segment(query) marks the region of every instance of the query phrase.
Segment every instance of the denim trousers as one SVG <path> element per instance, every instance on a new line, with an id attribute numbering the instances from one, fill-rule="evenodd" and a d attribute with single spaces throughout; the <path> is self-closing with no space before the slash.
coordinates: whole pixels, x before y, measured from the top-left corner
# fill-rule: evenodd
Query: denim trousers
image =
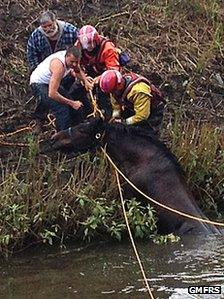
<path id="1" fill-rule="evenodd" d="M 77 124 L 81 122 L 83 118 L 81 108 L 77 110 L 73 109 L 69 106 L 65 104 L 62 104 L 50 98 L 49 98 L 48 94 L 49 90 L 49 86 L 47 84 L 33 83 L 31 86 L 32 91 L 37 100 L 37 107 L 35 113 L 37 117 L 42 114 L 42 115 L 47 114 L 49 110 L 50 111 L 52 112 L 56 119 L 56 127 L 57 131 L 60 131 L 68 128 Z M 71 99 L 71 98 L 68 92 L 61 86 L 60 86 L 58 90 L 59 93 L 65 97 Z"/>

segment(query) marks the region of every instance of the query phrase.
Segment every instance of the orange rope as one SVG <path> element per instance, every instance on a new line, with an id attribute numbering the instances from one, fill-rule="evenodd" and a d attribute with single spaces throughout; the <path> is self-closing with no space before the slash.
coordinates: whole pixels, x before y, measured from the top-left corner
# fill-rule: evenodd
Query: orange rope
<path id="1" fill-rule="evenodd" d="M 30 145 L 22 143 L 17 143 L 5 142 L 1 142 L 0 140 L 0 145 L 7 146 L 16 146 L 23 147 L 27 147 Z"/>
<path id="2" fill-rule="evenodd" d="M 29 125 L 29 126 L 21 128 L 22 129 L 17 129 L 16 131 L 5 134 L 6 133 L 1 134 L 0 137 L 5 137 L 12 136 L 18 133 L 26 131 L 30 131 L 34 129 L 33 128 L 37 125 L 36 124 L 35 120 L 32 125 L 32 121 Z"/>
<path id="3" fill-rule="evenodd" d="M 115 169 L 116 178 L 117 180 L 120 197 L 122 206 L 123 213 L 128 231 L 129 235 L 136 258 L 139 264 L 140 269 L 142 273 L 143 278 L 148 292 L 151 299 L 154 299 L 154 297 L 151 290 L 147 280 L 145 272 L 141 261 L 135 244 L 131 231 L 128 220 L 125 208 L 123 196 L 120 183 L 119 176 L 117 170 Z"/>
<path id="4" fill-rule="evenodd" d="M 56 128 L 55 122 L 56 118 L 51 114 L 49 114 L 48 113 L 47 118 L 49 122 L 49 123 L 44 126 L 47 127 L 51 125 L 55 128 Z"/>

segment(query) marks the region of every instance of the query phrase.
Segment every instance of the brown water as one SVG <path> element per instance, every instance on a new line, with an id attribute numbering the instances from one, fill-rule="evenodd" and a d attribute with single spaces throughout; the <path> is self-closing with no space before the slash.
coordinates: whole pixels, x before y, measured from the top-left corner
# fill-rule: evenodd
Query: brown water
<path id="1" fill-rule="evenodd" d="M 132 299 L 149 298 L 130 243 L 115 244 L 100 244 L 84 248 L 72 246 L 62 253 L 51 250 L 41 252 L 37 249 L 24 253 L 7 261 L 1 261 L 0 270 L 0 298 L 14 298 L 18 299 L 29 298 L 54 298 L 107 299 Z M 177 299 L 195 298 L 216 299 L 224 298 L 224 238 L 216 239 L 212 237 L 185 237 L 180 243 L 160 246 L 150 243 L 137 243 L 137 247 L 143 263 L 148 280 L 155 298 L 166 299 L 166 298 Z M 189 295 L 187 290 L 189 285 L 222 285 L 222 295 Z"/>

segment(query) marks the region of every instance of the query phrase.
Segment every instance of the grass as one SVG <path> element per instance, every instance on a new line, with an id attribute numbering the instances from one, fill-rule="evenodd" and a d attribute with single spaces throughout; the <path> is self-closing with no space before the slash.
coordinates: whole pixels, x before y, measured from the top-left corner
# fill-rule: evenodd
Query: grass
<path id="1" fill-rule="evenodd" d="M 210 123 L 203 123 L 203 124 L 192 121 L 184 122 L 180 115 L 177 113 L 175 122 L 171 130 L 171 150 L 178 158 L 187 175 L 189 186 L 190 184 L 192 190 L 195 191 L 203 209 L 210 213 L 214 217 L 221 217 L 220 214 L 224 207 L 222 200 L 224 192 L 224 143 L 222 131 Z"/>
<path id="2" fill-rule="evenodd" d="M 0 220 L 0 247 L 2 254 L 8 254 L 20 250 L 28 245 L 41 243 L 65 245 L 67 239 L 83 239 L 89 241 L 95 237 L 104 238 L 113 238 L 121 240 L 126 228 L 114 176 L 110 172 L 108 165 L 103 157 L 92 160 L 89 154 L 83 155 L 75 159 L 71 165 L 59 156 L 53 159 L 36 157 L 34 143 L 30 142 L 29 150 L 22 153 L 18 159 L 17 163 L 12 166 L 6 164 L 1 173 L 0 193 L 1 197 L 0 207 L 1 211 Z M 154 211 L 150 206 L 143 206 L 134 199 L 126 201 L 127 212 L 132 230 L 136 237 L 143 238 L 151 235 L 156 229 Z"/>
<path id="3" fill-rule="evenodd" d="M 224 55 L 223 44 L 223 2 L 216 0 L 186 0 L 156 1 L 140 1 L 134 6 L 126 0 L 120 2 L 116 8 L 91 9 L 91 18 L 87 5 L 80 7 L 78 2 L 71 6 L 69 1 L 63 0 L 59 11 L 59 17 L 65 20 L 81 26 L 87 22 L 93 25 L 98 24 L 97 28 L 107 34 L 123 49 L 127 50 L 132 59 L 134 71 L 146 76 L 155 73 L 160 75 L 162 84 L 168 83 L 174 91 L 171 101 L 178 102 L 191 108 L 190 99 L 195 103 L 191 112 L 194 116 L 190 122 L 178 110 L 170 129 L 169 144 L 186 172 L 189 185 L 196 195 L 203 209 L 214 218 L 222 219 L 220 214 L 224 211 L 223 195 L 224 191 L 224 168 L 223 137 L 215 124 L 217 120 L 213 117 L 214 123 L 199 123 L 196 117 L 207 115 L 210 101 L 216 114 L 222 114 L 222 107 L 213 91 L 218 89 L 211 80 L 216 73 L 222 77 L 222 63 Z M 0 190 L 0 246 L 3 253 L 11 253 L 33 243 L 65 244 L 67 238 L 75 237 L 88 240 L 96 236 L 111 236 L 118 239 L 122 237 L 124 227 L 114 176 L 108 174 L 109 165 L 101 158 L 93 162 L 87 154 L 78 158 L 72 167 L 62 158 L 58 156 L 53 159 L 37 157 L 38 147 L 35 135 L 28 134 L 23 142 L 28 144 L 28 150 L 18 151 L 3 149 L 4 157 L 2 164 Z M 2 112 L 11 113 L 6 117 L 1 116 L 0 126 L 9 128 L 11 124 L 16 129 L 19 123 L 13 118 L 20 110 L 24 111 L 24 103 L 29 102 L 25 107 L 29 112 L 33 109 L 34 101 L 29 101 L 28 88 L 29 73 L 25 57 L 25 45 L 31 32 L 37 24 L 33 22 L 42 10 L 54 2 L 44 1 L 33 6 L 26 1 L 21 1 L 24 19 L 10 18 L 1 34 L 3 71 L 1 75 L 1 97 L 0 104 Z M 144 219 L 151 210 L 134 201 L 130 203 L 141 214 L 137 216 L 133 215 L 129 219 L 140 218 L 144 226 L 133 224 L 133 231 L 139 236 L 143 236 L 150 226 L 154 227 L 153 220 L 148 225 Z M 194 110 L 202 98 L 205 109 Z M 176 77 L 184 74 L 183 82 L 177 83 Z M 11 110 L 15 108 L 16 112 L 12 114 Z M 9 25 L 17 25 L 14 29 Z M 24 120 L 24 116 L 17 115 Z M 14 141 L 11 137 L 7 141 Z"/>

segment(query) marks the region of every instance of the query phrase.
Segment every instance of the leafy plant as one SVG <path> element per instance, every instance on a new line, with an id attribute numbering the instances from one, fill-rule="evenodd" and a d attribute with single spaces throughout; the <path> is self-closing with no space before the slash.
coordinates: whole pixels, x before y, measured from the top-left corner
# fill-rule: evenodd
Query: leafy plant
<path id="1" fill-rule="evenodd" d="M 161 245 L 166 244 L 179 242 L 180 238 L 179 236 L 175 236 L 174 234 L 170 234 L 166 235 L 157 235 L 153 236 L 153 242 L 156 244 Z"/>

